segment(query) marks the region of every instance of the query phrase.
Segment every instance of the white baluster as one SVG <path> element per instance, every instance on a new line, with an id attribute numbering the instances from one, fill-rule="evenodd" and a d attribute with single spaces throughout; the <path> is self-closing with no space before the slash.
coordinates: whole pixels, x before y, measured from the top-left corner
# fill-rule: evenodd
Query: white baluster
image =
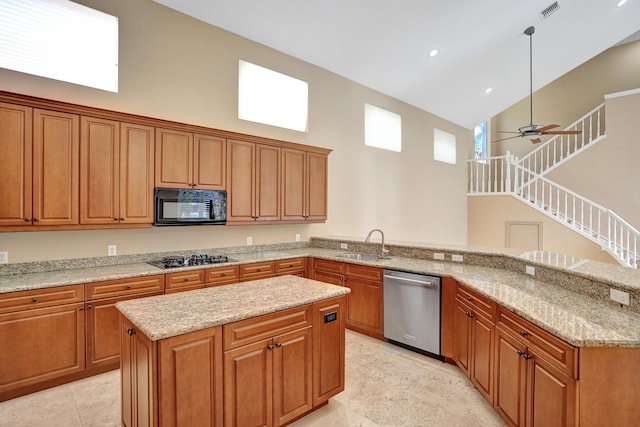
<path id="1" fill-rule="evenodd" d="M 593 115 L 590 115 L 589 118 L 589 141 L 590 143 L 593 139 Z M 598 129 L 597 131 L 599 136 L 599 127 L 600 118 L 599 120 L 600 114 L 599 109 L 597 112 L 597 124 Z"/>
<path id="2" fill-rule="evenodd" d="M 600 129 L 601 120 L 600 113 L 601 109 L 599 108 L 597 111 L 597 136 L 600 136 L 601 134 L 601 127 Z"/>
<path id="3" fill-rule="evenodd" d="M 607 235 L 608 241 L 608 245 L 611 250 L 612 239 L 611 236 L 611 216 L 607 211 L 608 216 Z"/>
<path id="4" fill-rule="evenodd" d="M 512 191 L 511 186 L 511 178 L 510 174 L 511 170 L 511 155 L 509 151 L 507 151 L 506 154 L 506 191 L 510 193 Z"/>

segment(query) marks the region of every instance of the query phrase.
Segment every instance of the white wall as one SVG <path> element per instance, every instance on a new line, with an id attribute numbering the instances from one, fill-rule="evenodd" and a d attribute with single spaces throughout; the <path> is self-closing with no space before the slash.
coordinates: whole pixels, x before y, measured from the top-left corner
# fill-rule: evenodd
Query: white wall
<path id="1" fill-rule="evenodd" d="M 107 244 L 117 244 L 119 254 L 168 250 L 243 245 L 247 236 L 252 236 L 254 244 L 292 241 L 298 232 L 304 240 L 313 235 L 344 235 L 364 237 L 371 228 L 383 228 L 388 239 L 465 245 L 467 240 L 466 160 L 472 149 L 472 132 L 319 68 L 176 12 L 148 0 L 82 0 L 78 2 L 120 17 L 119 94 L 114 94 L 0 69 L 0 90 L 257 135 L 334 149 L 329 158 L 329 219 L 325 224 L 221 227 L 198 227 L 128 230 L 0 233 L 0 250 L 8 250 L 10 262 L 16 262 L 106 255 Z M 237 120 L 237 59 L 243 59 L 310 82 L 309 132 L 303 133 Z M 367 102 L 402 115 L 403 152 L 397 153 L 363 146 L 363 105 Z M 433 127 L 456 134 L 458 143 L 457 166 L 433 162 Z"/>

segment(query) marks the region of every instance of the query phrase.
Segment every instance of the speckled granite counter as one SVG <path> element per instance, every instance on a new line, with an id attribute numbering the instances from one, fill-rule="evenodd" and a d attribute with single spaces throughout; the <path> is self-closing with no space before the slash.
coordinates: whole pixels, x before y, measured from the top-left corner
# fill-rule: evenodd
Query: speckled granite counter
<path id="1" fill-rule="evenodd" d="M 154 341 L 262 315 L 347 294 L 350 289 L 294 276 L 281 276 L 247 282 L 236 285 L 221 286 L 198 290 L 118 302 L 115 306 L 149 338 Z"/>
<path id="2" fill-rule="evenodd" d="M 568 265 L 555 265 L 547 260 L 531 259 L 530 254 L 507 253 L 501 250 L 472 251 L 468 249 L 389 245 L 391 256 L 390 260 L 356 261 L 338 257 L 341 239 L 314 239 L 310 246 L 278 247 L 258 252 L 228 252 L 237 262 L 227 264 L 239 264 L 308 256 L 452 278 L 486 296 L 575 346 L 640 347 L 640 272 L 617 266 L 582 260 L 570 260 Z M 0 293 L 164 273 L 169 272 L 144 263 L 138 263 L 89 268 L 76 268 L 67 270 L 0 276 Z M 629 292 L 631 297 L 631 307 L 622 307 L 609 299 L 609 286 Z M 433 253 L 443 251 L 448 258 L 452 252 L 464 253 L 464 263 L 433 261 Z M 349 241 L 349 251 L 376 252 L 375 244 L 368 245 Z M 536 276 L 524 275 L 525 265 L 536 266 Z M 197 266 L 170 270 L 170 272 L 203 268 Z M 254 295 L 251 297 L 260 299 L 264 295 Z"/>

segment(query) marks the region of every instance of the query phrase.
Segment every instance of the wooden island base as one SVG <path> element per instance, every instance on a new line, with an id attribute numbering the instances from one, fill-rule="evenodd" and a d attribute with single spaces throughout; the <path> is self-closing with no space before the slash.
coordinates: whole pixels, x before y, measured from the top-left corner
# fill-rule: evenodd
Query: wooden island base
<path id="1" fill-rule="evenodd" d="M 329 398 L 344 390 L 344 370 L 346 295 L 155 341 L 148 338 L 125 316 L 121 314 L 121 329 L 122 421 L 124 426 L 280 426 L 288 424 L 327 404 Z"/>

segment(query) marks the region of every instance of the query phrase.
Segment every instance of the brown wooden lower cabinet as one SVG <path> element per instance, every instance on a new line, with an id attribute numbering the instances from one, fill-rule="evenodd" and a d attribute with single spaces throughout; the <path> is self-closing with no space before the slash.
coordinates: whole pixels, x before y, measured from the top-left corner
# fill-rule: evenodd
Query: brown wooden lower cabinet
<path id="1" fill-rule="evenodd" d="M 157 341 L 149 340 L 125 318 L 121 317 L 120 328 L 122 352 L 122 422 L 125 427 L 166 425 L 178 426 L 278 426 L 286 424 L 326 403 L 329 398 L 344 390 L 344 367 L 346 295 L 290 309 Z"/>

